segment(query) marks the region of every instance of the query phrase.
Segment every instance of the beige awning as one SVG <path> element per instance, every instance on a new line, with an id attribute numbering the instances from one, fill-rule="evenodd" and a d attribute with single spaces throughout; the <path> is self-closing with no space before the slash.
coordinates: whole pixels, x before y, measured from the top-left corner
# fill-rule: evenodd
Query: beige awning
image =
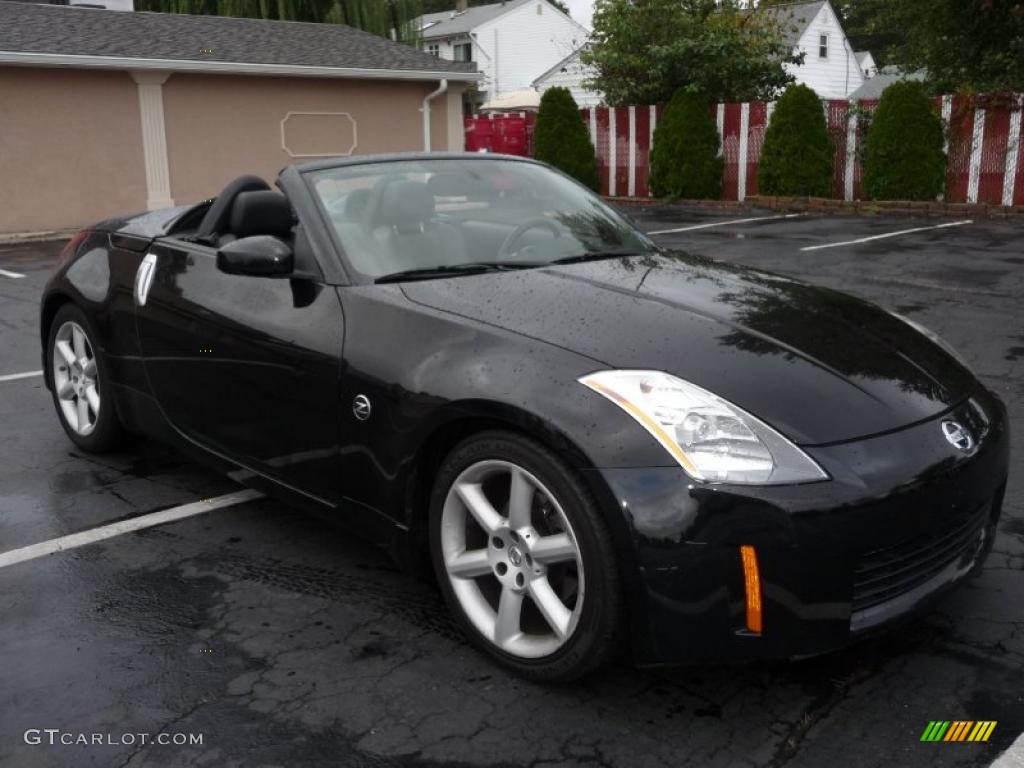
<path id="1" fill-rule="evenodd" d="M 541 94 L 531 89 L 521 89 L 503 94 L 489 101 L 482 105 L 481 111 L 501 111 L 534 110 L 539 109 Z"/>

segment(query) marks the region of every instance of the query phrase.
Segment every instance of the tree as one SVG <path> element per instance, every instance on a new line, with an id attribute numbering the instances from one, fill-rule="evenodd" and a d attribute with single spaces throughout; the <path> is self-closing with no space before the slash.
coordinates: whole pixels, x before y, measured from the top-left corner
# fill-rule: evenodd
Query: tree
<path id="1" fill-rule="evenodd" d="M 656 127 L 651 155 L 649 185 L 654 195 L 695 199 L 718 199 L 721 194 L 723 165 L 717 128 L 710 115 L 708 102 L 703 98 L 684 89 L 680 89 L 673 95 Z"/>
<path id="2" fill-rule="evenodd" d="M 394 33 L 398 41 L 414 45 L 419 42 L 420 33 L 415 21 L 423 13 L 455 11 L 455 0 L 135 0 L 135 10 L 170 13 L 206 15 L 344 24 L 389 38 Z M 564 12 L 569 11 L 561 0 L 545 0 Z M 492 0 L 467 0 L 470 7 L 496 1 Z"/>
<path id="3" fill-rule="evenodd" d="M 905 81 L 894 83 L 886 88 L 873 115 L 866 142 L 864 162 L 864 188 L 871 199 L 892 200 L 933 200 L 944 188 L 946 165 L 943 131 L 941 120 L 923 84 L 919 82 Z"/>
<path id="4" fill-rule="evenodd" d="M 1019 0 L 843 0 L 837 8 L 846 23 L 846 29 L 856 49 L 870 49 L 880 63 L 895 63 L 906 69 L 923 69 L 928 73 L 930 83 L 935 90 L 948 93 L 957 91 L 998 92 L 1024 90 L 1024 4 Z"/>
<path id="5" fill-rule="evenodd" d="M 902 63 L 900 51 L 905 46 L 907 29 L 897 22 L 895 12 L 902 0 L 843 0 L 835 4 L 837 13 L 841 18 L 844 29 L 854 50 L 859 51 L 863 50 L 870 51 L 879 66 Z"/>
<path id="6" fill-rule="evenodd" d="M 423 13 L 430 13 L 446 11 L 454 11 L 456 6 L 456 0 L 422 0 L 423 8 Z M 563 12 L 569 15 L 569 10 L 561 0 L 546 0 L 551 4 Z M 500 1 L 501 0 L 468 0 L 467 5 L 471 7 L 488 4 Z"/>
<path id="7" fill-rule="evenodd" d="M 907 40 L 900 52 L 903 64 L 910 68 L 927 70 L 932 86 L 942 92 L 964 91 L 995 92 L 1024 89 L 1024 5 L 1018 0 L 899 0 L 895 4 L 896 23 L 902 23 L 907 31 Z"/>
<path id="8" fill-rule="evenodd" d="M 802 62 L 803 54 L 794 55 L 779 24 L 769 15 L 739 9 L 736 0 L 597 0 L 591 46 L 581 55 L 584 62 L 593 66 L 597 73 L 590 85 L 603 93 L 610 105 L 665 102 L 681 87 L 715 101 L 741 101 L 771 98 L 792 79 L 782 65 Z"/>
<path id="9" fill-rule="evenodd" d="M 833 179 L 833 147 L 828 131 L 821 102 L 813 90 L 803 84 L 790 85 L 778 101 L 766 131 L 758 174 L 759 189 L 762 194 L 827 197 L 832 195 Z"/>
<path id="10" fill-rule="evenodd" d="M 595 151 L 586 126 L 578 107 L 567 88 L 555 87 L 545 91 L 541 99 L 534 132 L 534 155 L 536 159 L 553 165 L 595 191 L 599 190 L 599 184 Z"/>
<path id="11" fill-rule="evenodd" d="M 344 24 L 390 38 L 393 29 L 399 41 L 410 43 L 418 42 L 419 32 L 413 22 L 422 12 L 422 0 L 135 0 L 136 10 L 171 13 L 225 16 Z"/>

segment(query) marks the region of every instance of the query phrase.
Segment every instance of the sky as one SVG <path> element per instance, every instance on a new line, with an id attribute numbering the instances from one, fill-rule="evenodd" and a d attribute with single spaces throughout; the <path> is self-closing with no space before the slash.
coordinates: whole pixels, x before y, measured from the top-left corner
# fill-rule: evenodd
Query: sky
<path id="1" fill-rule="evenodd" d="M 569 9 L 570 14 L 573 19 L 589 29 L 592 29 L 592 19 L 594 7 L 594 0 L 561 0 Z"/>

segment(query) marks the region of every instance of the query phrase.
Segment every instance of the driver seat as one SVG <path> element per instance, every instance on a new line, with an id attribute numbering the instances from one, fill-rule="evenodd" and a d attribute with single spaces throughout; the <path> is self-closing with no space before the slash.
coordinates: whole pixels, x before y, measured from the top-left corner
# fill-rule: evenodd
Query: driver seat
<path id="1" fill-rule="evenodd" d="M 467 249 L 460 229 L 455 225 L 435 218 L 435 198 L 425 183 L 400 180 L 395 180 L 383 189 L 372 222 L 372 236 L 382 250 L 391 271 L 465 262 L 467 258 Z"/>
<path id="2" fill-rule="evenodd" d="M 265 191 L 270 190 L 270 186 L 262 179 L 253 175 L 243 175 L 231 181 L 215 199 L 206 212 L 192 241 L 214 247 L 220 244 L 222 237 L 230 233 L 230 219 L 236 198 L 242 193 L 254 191 Z"/>

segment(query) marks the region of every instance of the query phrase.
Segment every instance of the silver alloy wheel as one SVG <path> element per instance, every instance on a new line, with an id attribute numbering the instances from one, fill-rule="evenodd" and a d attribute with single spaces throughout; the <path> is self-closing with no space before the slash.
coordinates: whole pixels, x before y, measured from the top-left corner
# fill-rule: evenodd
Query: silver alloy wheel
<path id="1" fill-rule="evenodd" d="M 94 350 L 84 330 L 76 322 L 68 321 L 61 325 L 55 336 L 52 354 L 52 379 L 65 422 L 79 435 L 86 436 L 92 433 L 98 420 L 101 405 L 98 373 Z"/>
<path id="2" fill-rule="evenodd" d="M 477 630 L 503 651 L 525 659 L 551 655 L 571 637 L 578 623 L 584 600 L 584 570 L 575 534 L 557 499 L 535 476 L 513 463 L 488 459 L 469 466 L 456 479 L 448 491 L 442 512 L 440 540 L 445 567 L 455 596 Z"/>

